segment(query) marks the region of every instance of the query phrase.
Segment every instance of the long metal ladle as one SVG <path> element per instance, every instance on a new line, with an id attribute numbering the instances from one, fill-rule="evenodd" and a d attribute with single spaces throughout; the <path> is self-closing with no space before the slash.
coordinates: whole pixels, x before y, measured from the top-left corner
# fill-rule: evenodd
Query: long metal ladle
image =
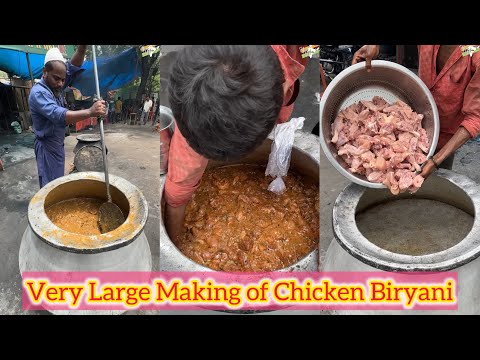
<path id="1" fill-rule="evenodd" d="M 103 123 L 103 118 L 102 116 L 98 118 L 100 125 L 100 132 L 101 136 L 102 150 L 107 196 L 107 201 L 102 204 L 99 210 L 98 219 L 98 225 L 102 233 L 107 233 L 117 228 L 126 221 L 125 220 L 124 214 L 118 206 L 112 202 L 110 191 L 108 168 L 108 163 L 106 155 L 106 150 Z M 96 88 L 96 95 L 99 101 L 101 100 L 100 93 L 98 76 L 96 58 L 96 52 L 95 45 L 92 46 L 94 73 Z"/>

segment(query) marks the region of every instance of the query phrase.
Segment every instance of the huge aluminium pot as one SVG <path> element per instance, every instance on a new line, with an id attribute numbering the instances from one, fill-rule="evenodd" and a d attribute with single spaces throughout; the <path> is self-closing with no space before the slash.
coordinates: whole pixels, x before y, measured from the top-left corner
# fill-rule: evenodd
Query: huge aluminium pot
<path id="1" fill-rule="evenodd" d="M 454 271 L 458 273 L 458 311 L 431 311 L 432 314 L 446 313 L 451 314 L 480 314 L 480 219 L 477 215 L 480 211 L 480 186 L 467 177 L 448 170 L 441 169 L 429 177 L 415 194 L 402 193 L 396 196 L 391 194 L 387 189 L 370 189 L 354 184 L 348 185 L 337 198 L 333 208 L 333 223 L 334 237 L 327 251 L 322 267 L 322 271 L 347 271 L 351 272 L 370 271 L 378 271 L 428 274 L 434 272 Z M 447 242 L 446 236 L 437 237 L 433 240 L 442 246 L 443 250 L 417 255 L 393 252 L 378 246 L 365 237 L 359 229 L 357 221 L 357 215 L 380 204 L 401 199 L 428 199 L 447 204 L 459 209 L 473 217 L 472 227 L 465 237 L 453 245 Z M 402 311 L 357 311 L 337 311 L 341 314 L 406 314 L 425 313 L 425 311 L 406 310 Z M 440 216 L 430 208 L 430 217 Z M 409 226 L 414 226 L 415 219 L 411 219 Z M 386 226 L 385 219 L 378 219 Z M 425 241 L 419 236 L 417 242 Z M 442 217 L 439 222 L 445 221 Z"/>
<path id="2" fill-rule="evenodd" d="M 160 269 L 163 271 L 179 271 L 196 272 L 215 271 L 195 262 L 186 256 L 176 247 L 168 236 L 164 224 L 164 202 L 161 198 L 161 215 L 160 224 L 161 228 L 160 247 Z M 294 169 L 303 175 L 315 179 L 319 179 L 319 159 L 316 159 L 294 145 L 291 156 L 290 168 Z M 209 161 L 208 168 L 237 164 L 257 164 L 266 165 L 267 163 L 271 148 L 272 140 L 266 139 L 262 145 L 251 154 L 244 158 L 237 161 L 225 162 Z M 318 271 L 318 258 L 319 250 L 317 248 L 295 263 L 277 271 Z M 161 197 L 163 196 L 164 186 L 161 187 Z"/>
<path id="3" fill-rule="evenodd" d="M 144 229 L 148 216 L 148 205 L 144 196 L 138 188 L 123 178 L 110 174 L 109 178 L 110 182 L 112 201 L 120 207 L 126 218 L 125 222 L 118 228 L 108 233 L 97 235 L 84 235 L 69 232 L 58 227 L 47 216 L 45 208 L 62 201 L 74 198 L 95 198 L 106 201 L 106 194 L 104 178 L 104 173 L 94 172 L 81 172 L 64 176 L 49 183 L 35 194 L 29 203 L 28 212 L 28 218 L 29 224 L 22 237 L 19 254 L 19 264 L 20 272 L 46 272 L 61 271 L 70 272 L 143 271 L 148 272 L 152 270 L 152 257 L 148 241 L 144 233 Z M 110 313 L 120 313 L 124 311 L 80 311 L 60 310 L 51 312 L 61 314 Z"/>
<path id="4" fill-rule="evenodd" d="M 74 165 L 77 172 L 88 171 L 103 172 L 103 166 L 102 147 L 101 138 L 99 134 L 81 134 L 76 137 L 77 143 L 73 150 L 74 154 Z M 106 146 L 106 155 L 108 155 L 108 149 Z"/>

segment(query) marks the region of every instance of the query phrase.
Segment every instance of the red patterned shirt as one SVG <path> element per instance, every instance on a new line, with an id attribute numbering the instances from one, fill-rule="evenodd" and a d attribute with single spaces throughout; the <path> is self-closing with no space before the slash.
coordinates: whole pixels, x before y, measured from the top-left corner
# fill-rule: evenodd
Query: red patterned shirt
<path id="1" fill-rule="evenodd" d="M 430 90 L 438 108 L 440 120 L 440 134 L 437 149 L 441 149 L 462 125 L 470 134 L 472 138 L 477 136 L 480 132 L 480 52 L 462 57 L 460 46 L 455 49 L 438 75 L 436 68 L 436 60 L 440 45 L 419 45 L 419 68 L 418 74 Z"/>

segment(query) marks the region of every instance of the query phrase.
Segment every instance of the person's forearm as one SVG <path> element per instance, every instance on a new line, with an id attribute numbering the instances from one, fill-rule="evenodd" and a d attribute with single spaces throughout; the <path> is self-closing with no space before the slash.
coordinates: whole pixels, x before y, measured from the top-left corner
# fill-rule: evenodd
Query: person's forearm
<path id="1" fill-rule="evenodd" d="M 471 138 L 470 133 L 461 125 L 459 128 L 449 141 L 442 147 L 434 157 L 434 160 L 439 164 L 452 154 L 466 142 Z"/>
<path id="2" fill-rule="evenodd" d="M 91 114 L 90 109 L 86 109 L 82 110 L 78 110 L 76 111 L 70 110 L 68 110 L 66 114 L 66 120 L 65 118 L 66 125 L 70 125 L 75 123 L 79 121 L 87 119 L 91 117 Z"/>
<path id="3" fill-rule="evenodd" d="M 77 49 L 73 56 L 72 55 L 71 64 L 72 64 L 78 67 L 81 67 L 83 63 L 85 57 L 87 46 L 88 45 L 78 45 Z"/>
<path id="4" fill-rule="evenodd" d="M 183 226 L 185 214 L 186 205 L 182 205 L 178 207 L 173 207 L 167 204 L 165 206 L 165 224 L 167 232 L 171 240 L 175 243 L 179 240 L 183 232 Z"/>

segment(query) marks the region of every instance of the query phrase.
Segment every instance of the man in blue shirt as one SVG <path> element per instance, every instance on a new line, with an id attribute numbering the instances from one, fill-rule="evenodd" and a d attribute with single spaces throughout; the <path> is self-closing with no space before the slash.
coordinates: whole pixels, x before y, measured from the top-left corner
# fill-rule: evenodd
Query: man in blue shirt
<path id="1" fill-rule="evenodd" d="M 92 117 L 104 116 L 106 112 L 105 101 L 97 101 L 88 109 L 72 111 L 67 109 L 63 93 L 64 89 L 71 84 L 77 75 L 84 70 L 79 68 L 83 63 L 87 45 L 79 45 L 70 62 L 66 62 L 58 48 L 53 48 L 48 51 L 45 58 L 42 79 L 32 87 L 28 100 L 32 116 L 33 128 L 35 135 L 35 149 L 40 187 L 41 188 L 51 181 L 64 175 L 65 152 L 64 148 L 65 126 Z"/>

